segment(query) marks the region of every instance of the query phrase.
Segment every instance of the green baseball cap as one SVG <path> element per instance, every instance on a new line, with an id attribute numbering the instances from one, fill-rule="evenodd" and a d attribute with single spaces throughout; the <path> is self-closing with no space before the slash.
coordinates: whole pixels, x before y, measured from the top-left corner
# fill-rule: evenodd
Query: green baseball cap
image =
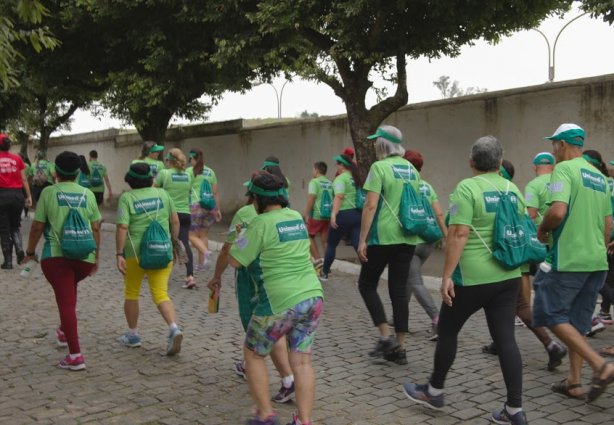
<path id="1" fill-rule="evenodd" d="M 585 132 L 582 128 L 575 124 L 571 123 L 566 123 L 559 126 L 552 136 L 549 137 L 545 137 L 545 139 L 550 140 L 560 140 L 572 145 L 578 146 L 582 147 L 584 144 Z"/>
<path id="2" fill-rule="evenodd" d="M 388 133 L 381 128 L 378 128 L 376 132 L 373 134 L 366 137 L 370 140 L 375 139 L 381 137 L 389 141 L 394 143 L 401 144 L 402 140 Z"/>
<path id="3" fill-rule="evenodd" d="M 537 154 L 534 158 L 532 162 L 535 165 L 553 165 L 557 162 L 555 158 L 551 153 L 547 152 L 542 152 Z"/>
<path id="4" fill-rule="evenodd" d="M 149 153 L 152 153 L 164 151 L 164 146 L 156 144 L 150 148 Z"/>

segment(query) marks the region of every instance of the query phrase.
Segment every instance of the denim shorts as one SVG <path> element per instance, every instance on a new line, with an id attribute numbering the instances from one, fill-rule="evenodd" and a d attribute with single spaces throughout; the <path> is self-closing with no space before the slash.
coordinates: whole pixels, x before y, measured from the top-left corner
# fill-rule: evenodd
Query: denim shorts
<path id="1" fill-rule="evenodd" d="M 293 307 L 278 314 L 270 316 L 252 316 L 247 328 L 245 342 L 246 347 L 260 356 L 266 356 L 271 352 L 275 343 L 286 334 L 289 351 L 300 353 L 310 353 L 318 324 L 323 304 L 322 298 L 315 297 L 303 301 Z"/>
<path id="2" fill-rule="evenodd" d="M 538 269 L 533 285 L 535 296 L 533 307 L 532 326 L 537 328 L 543 326 L 550 327 L 560 324 L 567 323 L 572 325 L 583 335 L 590 331 L 592 326 L 592 318 L 595 308 L 599 291 L 604 283 L 607 271 L 585 272 L 561 272 L 552 270 L 547 273 Z"/>

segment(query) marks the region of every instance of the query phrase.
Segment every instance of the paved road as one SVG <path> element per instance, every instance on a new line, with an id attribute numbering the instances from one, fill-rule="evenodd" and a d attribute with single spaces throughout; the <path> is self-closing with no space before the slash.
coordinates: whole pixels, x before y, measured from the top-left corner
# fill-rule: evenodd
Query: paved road
<path id="1" fill-rule="evenodd" d="M 143 290 L 139 328 L 143 339 L 143 348 L 122 348 L 115 339 L 126 329 L 122 309 L 122 281 L 115 267 L 113 233 L 103 232 L 103 258 L 100 272 L 80 285 L 78 312 L 82 349 L 88 365 L 85 372 L 69 372 L 55 367 L 65 351 L 54 347 L 54 330 L 58 322 L 58 315 L 51 289 L 40 271 L 28 280 L 20 278 L 17 269 L 0 273 L 0 330 L 2 334 L 0 348 L 5 360 L 0 364 L 0 424 L 61 424 L 84 423 L 119 424 L 241 424 L 249 416 L 252 405 L 245 382 L 232 371 L 232 362 L 240 358 L 241 330 L 234 298 L 233 275 L 225 273 L 220 312 L 213 315 L 207 314 L 205 282 L 211 272 L 204 272 L 197 276 L 199 288 L 193 291 L 180 289 L 182 270 L 173 271 L 170 293 L 176 305 L 185 336 L 182 354 L 173 358 L 164 357 L 165 325 L 150 301 L 147 289 Z M 480 347 L 489 340 L 483 315 L 479 314 L 468 322 L 460 337 L 460 348 L 447 382 L 445 412 L 432 412 L 410 403 L 400 391 L 401 384 L 409 378 L 423 383 L 431 370 L 434 343 L 427 341 L 428 317 L 413 300 L 410 309 L 409 366 L 374 363 L 365 355 L 375 342 L 376 334 L 355 285 L 356 276 L 334 273 L 325 288 L 326 298 L 324 315 L 316 340 L 314 362 L 317 373 L 316 423 L 329 425 L 422 424 L 487 424 L 490 410 L 500 409 L 504 399 L 504 389 L 497 359 L 480 353 Z M 537 340 L 524 328 L 516 328 L 524 363 L 524 385 L 525 407 L 531 424 L 614 424 L 614 387 L 592 406 L 550 393 L 549 384 L 565 377 L 565 367 L 554 373 L 545 371 L 546 355 Z M 614 343 L 614 330 L 609 329 L 591 341 L 597 348 Z M 295 406 L 288 404 L 278 409 L 282 419 L 288 420 Z M 277 390 L 280 380 L 272 376 L 271 391 Z M 585 369 L 585 383 L 591 373 Z"/>

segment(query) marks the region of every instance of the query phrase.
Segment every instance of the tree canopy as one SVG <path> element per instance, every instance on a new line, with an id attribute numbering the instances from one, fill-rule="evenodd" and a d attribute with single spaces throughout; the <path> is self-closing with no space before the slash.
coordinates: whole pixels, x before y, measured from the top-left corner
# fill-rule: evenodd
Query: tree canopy
<path id="1" fill-rule="evenodd" d="M 454 0 L 443 2 L 408 0 L 385 1 L 379 0 L 228 0 L 235 9 L 244 11 L 245 20 L 230 28 L 220 51 L 221 56 L 231 57 L 238 54 L 247 57 L 260 57 L 262 63 L 313 80 L 327 84 L 345 102 L 350 130 L 363 175 L 374 158 L 374 151 L 365 138 L 392 113 L 408 102 L 407 84 L 406 58 L 452 56 L 458 55 L 461 47 L 479 38 L 494 42 L 514 31 L 533 27 L 551 13 L 566 11 L 571 2 L 560 0 L 507 1 L 493 0 Z M 396 91 L 390 94 L 373 86 L 375 74 L 396 84 Z M 378 93 L 378 102 L 369 108 L 366 104 L 366 93 L 373 88 Z M 262 45 L 257 33 L 276 42 Z"/>

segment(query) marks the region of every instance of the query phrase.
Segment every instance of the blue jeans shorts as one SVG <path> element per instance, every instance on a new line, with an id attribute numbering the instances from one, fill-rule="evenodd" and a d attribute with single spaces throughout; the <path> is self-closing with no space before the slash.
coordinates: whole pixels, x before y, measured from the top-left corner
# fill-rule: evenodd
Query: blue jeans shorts
<path id="1" fill-rule="evenodd" d="M 533 285 L 535 292 L 535 298 L 533 308 L 532 327 L 550 327 L 560 324 L 567 323 L 572 325 L 583 335 L 590 331 L 592 326 L 592 316 L 594 312 L 599 291 L 604 283 L 607 271 L 585 272 L 561 272 L 552 270 L 547 273 L 538 269 Z"/>

